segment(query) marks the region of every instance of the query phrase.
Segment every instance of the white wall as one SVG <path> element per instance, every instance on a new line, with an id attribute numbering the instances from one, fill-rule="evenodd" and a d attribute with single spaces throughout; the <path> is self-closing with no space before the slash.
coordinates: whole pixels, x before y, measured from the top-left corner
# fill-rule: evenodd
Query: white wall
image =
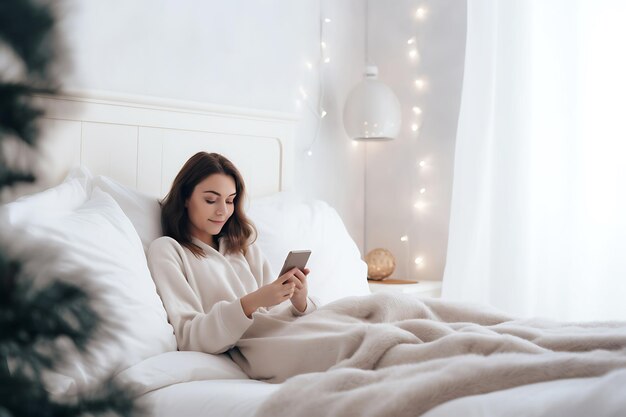
<path id="1" fill-rule="evenodd" d="M 353 145 L 346 137 L 342 123 L 343 104 L 351 88 L 360 80 L 364 62 L 364 0 L 267 0 L 263 1 L 239 0 L 224 1 L 208 0 L 119 0 L 101 1 L 67 0 L 62 27 L 66 34 L 72 66 L 64 82 L 68 88 L 92 89 L 263 109 L 300 114 L 296 135 L 296 186 L 306 197 L 324 199 L 337 209 L 363 253 L 376 247 L 389 248 L 398 259 L 397 278 L 441 279 L 445 260 L 455 134 L 461 90 L 465 34 L 465 0 L 370 0 L 370 56 L 379 67 L 381 78 L 396 92 L 403 106 L 403 127 L 401 138 L 393 143 Z M 315 137 L 317 119 L 304 107 L 298 109 L 295 104 L 301 84 L 309 93 L 311 102 L 316 103 L 320 78 L 317 73 L 306 68 L 305 60 L 315 62 L 319 57 L 320 6 L 331 22 L 324 27 L 331 62 L 323 69 L 324 107 L 328 114 L 322 123 L 310 157 L 305 154 Z M 410 129 L 412 105 L 419 105 L 423 110 L 423 124 L 417 137 Z M 406 39 L 416 35 L 421 57 L 414 65 L 408 61 Z M 421 213 L 412 208 L 421 187 L 427 188 L 428 207 Z M 411 83 L 419 73 L 428 78 L 428 91 L 418 94 Z M 419 22 L 413 16 L 419 4 L 428 7 L 427 19 Z M 424 267 L 417 269 L 411 262 L 418 254 L 424 257 Z M 424 158 L 430 166 L 419 171 L 417 163 Z M 409 234 L 408 245 L 399 241 L 402 234 Z"/>
<path id="2" fill-rule="evenodd" d="M 447 242 L 453 169 L 454 149 L 463 73 L 466 25 L 466 0 L 417 1 L 411 0 L 371 0 L 370 5 L 370 57 L 379 67 L 379 78 L 392 88 L 401 102 L 403 123 L 400 138 L 393 142 L 367 144 L 366 171 L 366 235 L 365 252 L 377 247 L 387 248 L 394 254 L 397 262 L 396 272 L 392 276 L 403 279 L 440 280 L 443 275 Z M 416 36 L 419 58 L 415 61 L 409 60 L 407 39 Z M 412 111 L 413 105 L 422 108 L 421 126 L 417 133 L 412 132 L 411 124 L 418 120 Z M 425 19 L 415 19 L 415 10 L 421 6 L 426 9 Z M 422 92 L 415 87 L 414 80 L 421 77 L 427 82 Z M 413 260 L 419 256 L 423 257 L 422 267 L 417 267 Z M 420 198 L 425 206 L 420 210 L 413 205 Z M 408 235 L 408 243 L 400 240 L 402 235 Z M 423 169 L 418 166 L 423 159 L 427 164 Z M 421 188 L 427 189 L 423 195 L 418 192 Z"/>
<path id="3" fill-rule="evenodd" d="M 364 220 L 363 214 L 364 186 L 363 172 L 364 148 L 354 146 L 346 139 L 341 118 L 343 103 L 350 89 L 360 76 L 363 53 L 363 3 L 359 0 L 330 1 L 306 0 L 225 1 L 209 0 L 119 0 L 99 1 L 67 0 L 61 26 L 66 35 L 71 68 L 64 80 L 65 88 L 100 90 L 280 111 L 300 114 L 296 135 L 296 188 L 307 197 L 325 199 L 338 210 L 352 236 L 362 249 Z M 311 102 L 316 103 L 319 83 L 318 72 L 306 69 L 307 59 L 315 64 L 320 52 L 320 6 L 331 22 L 325 26 L 325 37 L 331 62 L 325 65 L 322 78 L 325 93 L 323 105 L 328 114 L 324 119 L 310 157 L 306 153 L 313 139 L 317 120 L 305 107 L 299 109 L 294 105 L 302 85 L 309 93 Z"/>

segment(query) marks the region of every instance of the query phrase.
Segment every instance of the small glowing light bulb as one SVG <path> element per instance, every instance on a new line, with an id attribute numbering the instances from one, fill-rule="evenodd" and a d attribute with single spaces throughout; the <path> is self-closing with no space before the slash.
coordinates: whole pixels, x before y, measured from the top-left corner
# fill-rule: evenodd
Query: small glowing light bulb
<path id="1" fill-rule="evenodd" d="M 324 49 L 325 49 L 327 45 L 326 44 L 323 40 L 321 43 L 321 47 Z"/>
<path id="2" fill-rule="evenodd" d="M 423 257 L 419 256 L 417 257 L 416 257 L 414 261 L 416 265 L 421 265 L 423 262 Z"/>
<path id="3" fill-rule="evenodd" d="M 425 207 L 425 203 L 422 201 L 417 201 L 414 205 L 415 208 L 419 210 L 423 209 Z"/>
<path id="4" fill-rule="evenodd" d="M 425 167 L 426 163 L 426 162 L 422 160 L 422 161 L 419 162 L 419 166 L 422 168 Z"/>
<path id="5" fill-rule="evenodd" d="M 421 114 L 422 114 L 422 112 L 421 108 L 420 108 L 416 106 L 415 105 L 412 109 L 413 112 L 418 115 Z"/>
<path id="6" fill-rule="evenodd" d="M 309 61 L 307 61 L 306 64 L 307 67 L 310 71 L 313 67 L 313 66 L 311 62 Z"/>
<path id="7" fill-rule="evenodd" d="M 324 63 L 329 63 L 330 61 L 330 57 L 326 57 L 324 60 Z"/>
<path id="8" fill-rule="evenodd" d="M 352 142 L 352 146 L 355 147 L 359 146 L 358 145 L 358 142 L 354 140 Z"/>
<path id="9" fill-rule="evenodd" d="M 308 96 L 308 95 L 305 89 L 301 86 L 299 89 L 300 93 L 302 97 L 302 98 L 306 100 Z"/>
<path id="10" fill-rule="evenodd" d="M 418 129 L 418 125 L 415 123 L 414 122 L 411 126 L 411 130 L 414 132 L 416 132 Z"/>
<path id="11" fill-rule="evenodd" d="M 403 242 L 407 242 L 408 240 L 408 236 L 406 235 L 402 235 L 404 236 L 401 236 L 400 240 Z"/>
<path id="12" fill-rule="evenodd" d="M 307 156 L 309 156 L 309 157 L 313 155 L 312 149 L 311 151 L 310 148 L 307 152 Z"/>
<path id="13" fill-rule="evenodd" d="M 413 37 L 409 39 L 408 38 L 407 43 L 409 45 L 411 45 L 415 43 L 415 37 Z"/>
<path id="14" fill-rule="evenodd" d="M 323 108 L 321 111 L 320 117 L 323 118 L 327 115 L 327 113 Z"/>
<path id="15" fill-rule="evenodd" d="M 419 190 L 420 194 L 424 194 L 426 192 L 426 188 L 422 188 Z"/>
<path id="16" fill-rule="evenodd" d="M 409 52 L 409 56 L 411 59 L 415 59 L 417 57 L 418 53 L 419 52 L 415 49 L 411 49 Z"/>
<path id="17" fill-rule="evenodd" d="M 424 88 L 425 83 L 423 79 L 416 79 L 415 82 L 415 86 L 420 90 Z"/>
<path id="18" fill-rule="evenodd" d="M 325 18 L 324 21 L 326 23 L 330 23 L 331 21 L 331 19 L 329 18 Z"/>
<path id="19" fill-rule="evenodd" d="M 426 15 L 426 10 L 424 7 L 420 7 L 416 10 L 415 17 L 419 19 L 423 19 Z"/>

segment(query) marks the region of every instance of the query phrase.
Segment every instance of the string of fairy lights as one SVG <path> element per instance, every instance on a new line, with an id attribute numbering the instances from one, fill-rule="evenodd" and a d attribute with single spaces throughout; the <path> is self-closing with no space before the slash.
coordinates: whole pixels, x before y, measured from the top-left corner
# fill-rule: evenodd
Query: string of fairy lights
<path id="1" fill-rule="evenodd" d="M 324 15 L 320 4 L 319 27 L 319 45 L 316 59 L 303 59 L 303 67 L 311 73 L 316 72 L 317 78 L 317 100 L 312 100 L 311 95 L 304 85 L 299 86 L 295 104 L 298 109 L 307 109 L 316 119 L 315 133 L 305 153 L 309 157 L 313 155 L 313 149 L 318 139 L 321 123 L 327 114 L 323 106 L 324 100 L 324 85 L 323 78 L 324 72 L 331 60 L 330 48 L 326 38 L 326 29 L 328 25 L 332 24 L 332 20 Z M 420 56 L 418 30 L 415 29 L 416 35 L 411 37 L 406 41 L 407 55 L 409 62 L 414 65 L 418 65 Z M 411 108 L 410 130 L 413 134 L 418 135 L 422 125 L 423 109 L 416 103 Z M 417 101 L 428 88 L 428 82 L 425 76 L 421 75 L 412 81 L 412 87 L 416 93 L 414 101 Z M 419 212 L 424 212 L 428 205 L 426 187 L 420 186 L 413 207 Z M 428 18 L 428 7 L 423 4 L 411 12 L 413 18 L 417 26 Z M 410 223 L 405 233 L 400 237 L 400 241 L 406 244 L 407 260 L 411 259 L 410 253 L 409 230 L 413 222 Z M 425 257 L 418 253 L 412 261 L 418 269 L 425 266 Z M 424 159 L 419 159 L 417 163 L 420 174 L 429 169 L 429 163 Z M 357 146 L 357 142 L 353 140 L 353 145 Z"/>
<path id="2" fill-rule="evenodd" d="M 406 42 L 407 48 L 407 55 L 410 62 L 416 66 L 419 62 L 420 55 L 418 45 L 418 35 L 410 37 Z M 416 104 L 411 107 L 411 113 L 412 119 L 410 123 L 410 128 L 413 133 L 417 135 L 422 125 L 423 109 Z M 428 204 L 427 199 L 427 187 L 420 186 L 416 199 L 413 204 L 414 209 L 423 214 Z M 428 87 L 427 79 L 423 76 L 419 76 L 413 80 L 413 87 L 415 92 L 416 102 Z M 420 5 L 412 14 L 417 28 L 428 16 L 428 10 L 426 5 Z M 400 237 L 400 241 L 405 244 L 407 263 L 411 262 L 409 234 L 409 230 L 414 223 L 410 221 L 405 234 Z M 425 265 L 425 257 L 419 253 L 414 256 L 413 262 L 416 268 L 423 268 Z M 423 159 L 419 159 L 417 164 L 420 172 L 419 178 L 423 177 L 424 171 L 428 169 L 428 165 L 427 161 Z M 411 270 L 409 266 L 407 273 Z"/>
<path id="3" fill-rule="evenodd" d="M 316 103 L 312 103 L 309 93 L 303 85 L 299 85 L 299 96 L 295 102 L 297 108 L 302 108 L 303 106 L 312 113 L 316 121 L 315 131 L 313 138 L 306 151 L 306 156 L 313 156 L 313 148 L 318 138 L 322 120 L 326 117 L 327 111 L 323 108 L 324 96 L 324 90 L 323 73 L 325 68 L 331 61 L 329 50 L 325 35 L 327 25 L 331 24 L 332 20 L 328 17 L 324 17 L 321 5 L 320 6 L 319 29 L 319 52 L 316 60 L 305 59 L 303 65 L 310 72 L 317 71 L 317 87 L 318 91 Z"/>

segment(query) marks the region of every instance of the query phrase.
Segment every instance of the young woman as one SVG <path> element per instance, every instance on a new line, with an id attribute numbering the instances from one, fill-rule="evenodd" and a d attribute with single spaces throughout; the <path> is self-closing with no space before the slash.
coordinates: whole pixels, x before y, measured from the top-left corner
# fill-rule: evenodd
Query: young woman
<path id="1" fill-rule="evenodd" d="M 221 353 L 233 348 L 251 325 L 255 315 L 268 313 L 270 309 L 288 300 L 291 304 L 290 312 L 292 316 L 307 314 L 316 308 L 315 302 L 308 297 L 307 282 L 308 269 L 301 271 L 295 268 L 278 277 L 273 276 L 269 265 L 254 242 L 256 231 L 244 212 L 245 186 L 241 174 L 227 158 L 215 153 L 199 152 L 189 159 L 175 178 L 171 190 L 161 203 L 163 236 L 152 243 L 148 252 L 148 261 L 150 269 L 174 330 L 179 349 L 216 353 Z"/>
<path id="2" fill-rule="evenodd" d="M 245 188 L 241 175 L 223 155 L 202 153 L 195 155 L 184 165 L 162 205 L 162 223 L 165 236 L 154 241 L 148 251 L 149 267 L 175 332 L 179 349 L 216 353 L 226 352 L 252 378 L 279 383 L 294 375 L 331 370 L 335 368 L 358 368 L 364 370 L 394 369 L 369 375 L 396 383 L 396 369 L 422 374 L 427 386 L 437 387 L 454 380 L 454 388 L 436 390 L 440 401 L 451 399 L 445 393 L 456 392 L 459 396 L 477 394 L 475 387 L 480 385 L 482 392 L 552 379 L 599 375 L 625 365 L 626 327 L 616 322 L 605 328 L 570 326 L 516 321 L 498 312 L 436 301 L 421 301 L 414 297 L 377 294 L 367 297 L 347 297 L 317 309 L 315 303 L 308 297 L 307 280 L 308 270 L 292 269 L 276 279 L 254 242 L 255 230 L 242 210 Z M 339 381 L 340 391 L 352 386 L 367 373 L 340 373 L 328 374 Z M 466 374 L 465 378 L 451 377 L 444 369 L 456 369 Z M 501 360 L 503 353 L 514 353 L 524 361 Z M 586 357 L 594 350 L 605 350 L 598 358 Z M 352 376 L 344 384 L 342 375 Z M 494 360 L 480 360 L 493 354 Z M 415 365 L 407 369 L 395 365 Z"/>

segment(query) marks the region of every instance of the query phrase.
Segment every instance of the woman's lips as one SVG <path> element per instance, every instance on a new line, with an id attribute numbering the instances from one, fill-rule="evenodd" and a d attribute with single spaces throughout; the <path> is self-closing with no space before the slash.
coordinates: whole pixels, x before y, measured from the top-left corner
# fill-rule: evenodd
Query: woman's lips
<path id="1" fill-rule="evenodd" d="M 209 219 L 209 221 L 215 224 L 219 224 L 222 225 L 226 222 L 224 221 L 217 221 Z"/>

